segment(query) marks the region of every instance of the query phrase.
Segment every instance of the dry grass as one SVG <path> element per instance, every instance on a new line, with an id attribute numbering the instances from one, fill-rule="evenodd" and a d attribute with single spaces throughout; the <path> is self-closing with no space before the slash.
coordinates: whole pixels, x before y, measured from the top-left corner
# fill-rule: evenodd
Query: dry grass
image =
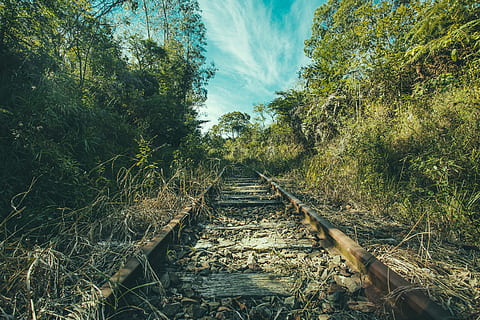
<path id="1" fill-rule="evenodd" d="M 215 168 L 196 170 L 179 170 L 168 180 L 157 172 L 145 172 L 134 175 L 128 170 L 119 173 L 118 181 L 121 191 L 114 196 L 100 196 L 90 207 L 64 213 L 57 221 L 51 221 L 41 227 L 43 232 L 47 234 L 53 232 L 43 243 L 34 243 L 29 235 L 40 230 L 20 230 L 9 234 L 1 223 L 0 243 L 0 319 L 101 319 L 105 318 L 98 306 L 100 295 L 100 288 L 112 274 L 120 268 L 128 258 L 139 253 L 139 246 L 153 237 L 157 231 L 169 221 L 176 211 L 189 204 L 214 177 Z"/>
<path id="2" fill-rule="evenodd" d="M 418 253 L 410 249 L 381 246 L 376 247 L 374 251 L 377 257 L 391 268 L 420 289 L 425 290 L 431 299 L 435 301 L 452 314 L 456 316 L 460 319 L 480 319 L 480 273 L 478 269 L 478 261 L 472 264 L 475 258 L 461 256 L 451 248 L 444 245 L 432 249 L 432 256 L 434 253 L 435 258 L 426 259 L 421 257 Z"/>
<path id="3" fill-rule="evenodd" d="M 427 217 L 427 223 L 416 223 L 412 225 L 364 210 L 358 210 L 331 202 L 316 190 L 309 190 L 301 186 L 302 182 L 298 180 L 298 175 L 291 174 L 281 182 L 290 185 L 289 189 L 311 207 L 315 209 L 372 253 L 380 260 L 413 284 L 412 288 L 406 290 L 425 290 L 429 296 L 457 319 L 471 319 L 480 320 L 480 252 L 474 248 L 464 248 L 457 244 L 451 244 L 443 238 L 442 234 L 433 228 Z M 396 244 L 384 243 L 393 239 Z M 393 292 L 392 297 L 399 293 Z"/>

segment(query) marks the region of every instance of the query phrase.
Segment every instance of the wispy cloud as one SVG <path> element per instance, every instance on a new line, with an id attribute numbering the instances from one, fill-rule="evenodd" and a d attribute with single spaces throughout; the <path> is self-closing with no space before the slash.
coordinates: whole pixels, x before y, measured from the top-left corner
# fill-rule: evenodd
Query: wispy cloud
<path id="1" fill-rule="evenodd" d="M 261 1 L 249 0 L 231 0 L 215 1 L 209 0 L 204 2 L 204 18 L 207 24 L 208 36 L 211 42 L 223 53 L 221 64 L 229 68 L 231 72 L 236 72 L 247 79 L 257 78 L 262 82 L 269 84 L 274 81 L 276 60 L 273 56 L 278 50 L 279 45 L 275 38 L 279 36 L 271 24 L 271 12 Z"/>
<path id="2" fill-rule="evenodd" d="M 267 102 L 274 96 L 274 92 L 292 86 L 296 78 L 296 73 L 298 69 L 306 60 L 303 53 L 303 42 L 308 36 L 314 10 L 325 0 L 199 0 L 203 13 L 203 18 L 207 28 L 207 35 L 209 43 L 208 52 L 209 58 L 214 61 L 218 68 L 217 78 L 212 81 L 209 87 L 209 98 L 207 102 L 207 113 L 209 118 L 220 109 L 222 113 L 231 111 L 232 106 L 241 111 L 251 112 L 252 103 Z"/>

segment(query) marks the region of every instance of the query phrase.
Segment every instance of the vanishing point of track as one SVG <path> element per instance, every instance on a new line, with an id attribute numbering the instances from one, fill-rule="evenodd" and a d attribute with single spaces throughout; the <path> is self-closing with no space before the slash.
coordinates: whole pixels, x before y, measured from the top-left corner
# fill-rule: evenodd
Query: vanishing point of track
<path id="1" fill-rule="evenodd" d="M 447 314 L 420 292 L 408 292 L 409 284 L 336 228 L 267 177 L 239 167 L 230 167 L 224 175 L 223 183 L 208 188 L 202 199 L 210 198 L 211 210 L 205 210 L 205 205 L 199 202 L 182 212 L 150 243 L 143 249 L 145 260 L 130 259 L 124 268 L 114 275 L 103 289 L 103 294 L 106 298 L 107 313 L 111 319 L 349 319 L 391 319 L 393 312 L 396 319 L 448 319 Z"/>

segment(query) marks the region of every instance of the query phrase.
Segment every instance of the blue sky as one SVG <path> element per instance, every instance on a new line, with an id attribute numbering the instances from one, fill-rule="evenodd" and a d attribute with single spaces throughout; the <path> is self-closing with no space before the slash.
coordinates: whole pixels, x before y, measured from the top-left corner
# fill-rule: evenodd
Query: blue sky
<path id="1" fill-rule="evenodd" d="M 205 107 L 200 109 L 203 119 L 210 120 L 208 124 L 204 125 L 204 129 L 211 127 L 222 114 L 233 111 L 240 111 L 252 114 L 253 106 L 259 103 L 269 103 L 275 96 L 275 91 L 285 90 L 294 87 L 298 80 L 298 71 L 301 66 L 306 65 L 308 61 L 303 52 L 304 42 L 310 35 L 310 29 L 315 9 L 326 0 L 198 0 L 203 13 L 203 20 L 207 29 L 207 57 L 210 62 L 214 62 L 218 70 L 215 77 L 208 85 L 208 99 Z"/>

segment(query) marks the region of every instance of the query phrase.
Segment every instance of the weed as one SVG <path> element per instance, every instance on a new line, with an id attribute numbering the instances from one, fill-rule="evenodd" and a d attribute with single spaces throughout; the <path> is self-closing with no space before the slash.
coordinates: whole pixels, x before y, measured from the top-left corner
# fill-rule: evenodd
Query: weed
<path id="1" fill-rule="evenodd" d="M 111 195 L 101 194 L 87 207 L 77 210 L 63 210 L 61 215 L 42 226 L 42 230 L 25 228 L 12 232 L 5 228 L 5 220 L 1 223 L 0 256 L 2 263 L 0 275 L 4 280 L 0 285 L 2 295 L 1 312 L 4 316 L 19 319 L 59 318 L 76 319 L 100 319 L 104 318 L 99 302 L 101 298 L 100 287 L 124 264 L 128 257 L 142 255 L 139 251 L 140 244 L 153 238 L 158 230 L 169 221 L 174 214 L 186 205 L 190 205 L 205 184 L 213 180 L 215 169 L 206 164 L 197 169 L 176 167 L 173 175 L 167 178 L 160 171 L 147 168 L 142 172 L 123 168 L 118 175 L 119 192 Z M 158 286 L 160 282 L 146 260 L 141 258 L 150 284 Z M 13 219 L 23 211 L 19 200 L 19 209 L 6 218 Z M 38 237 L 37 234 L 45 234 L 45 228 L 51 228 L 48 237 Z"/>

